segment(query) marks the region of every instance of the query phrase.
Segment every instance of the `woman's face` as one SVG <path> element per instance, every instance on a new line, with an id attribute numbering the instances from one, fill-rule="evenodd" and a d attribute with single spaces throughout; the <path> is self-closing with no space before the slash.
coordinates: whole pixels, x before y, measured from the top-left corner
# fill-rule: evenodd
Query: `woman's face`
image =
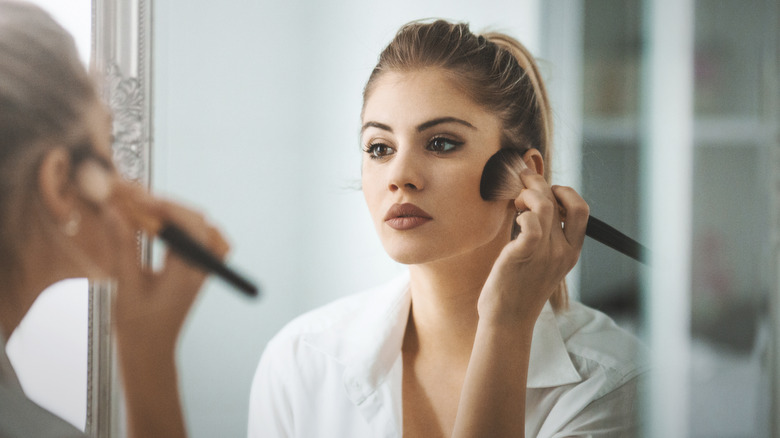
<path id="1" fill-rule="evenodd" d="M 385 249 L 394 260 L 406 264 L 421 264 L 457 257 L 472 255 L 482 249 L 501 248 L 509 241 L 514 211 L 508 202 L 485 202 L 480 196 L 479 189 L 482 170 L 489 157 L 500 148 L 500 120 L 476 104 L 457 87 L 442 69 L 427 68 L 416 71 L 400 73 L 389 71 L 378 78 L 364 105 L 361 140 L 364 152 L 362 170 L 362 188 L 374 224 Z"/>

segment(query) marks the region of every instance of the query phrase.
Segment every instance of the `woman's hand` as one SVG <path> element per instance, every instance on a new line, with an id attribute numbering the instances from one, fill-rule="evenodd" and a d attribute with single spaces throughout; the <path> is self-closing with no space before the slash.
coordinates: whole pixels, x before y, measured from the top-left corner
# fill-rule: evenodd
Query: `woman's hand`
<path id="1" fill-rule="evenodd" d="M 139 188 L 123 183 L 117 189 L 117 199 L 112 200 L 106 212 L 114 229 L 116 264 L 113 271 L 116 277 L 117 293 L 114 302 L 113 322 L 118 346 L 118 355 L 124 387 L 130 436 L 139 437 L 157 436 L 182 437 L 187 434 L 180 405 L 175 358 L 175 349 L 180 332 L 189 311 L 208 274 L 201 269 L 190 264 L 171 251 L 166 254 L 162 267 L 155 271 L 139 265 L 135 221 L 129 219 L 128 206 L 142 212 L 144 217 L 153 221 L 174 223 L 221 258 L 228 252 L 228 246 L 221 234 L 199 214 L 173 203 L 157 200 Z"/>
<path id="2" fill-rule="evenodd" d="M 479 321 L 458 409 L 453 437 L 479 437 L 487 435 L 497 437 L 523 437 L 525 430 L 525 408 L 527 376 L 534 325 L 545 303 L 577 261 L 583 243 L 589 210 L 583 199 L 571 188 L 554 186 L 550 187 L 543 177 L 526 168 L 520 175 L 525 188 L 515 200 L 515 206 L 519 213 L 516 220 L 521 229 L 517 238 L 505 246 L 496 261 L 481 292 L 478 303 Z"/>
<path id="3" fill-rule="evenodd" d="M 560 186 L 549 186 L 542 176 L 529 169 L 524 169 L 519 175 L 525 187 L 514 202 L 518 212 L 517 223 L 520 227 L 520 234 L 504 248 L 496 261 L 480 295 L 478 306 L 480 321 L 514 324 L 524 322 L 533 326 L 545 303 L 577 262 L 584 240 L 589 212 L 588 205 L 572 188 Z"/>
<path id="4" fill-rule="evenodd" d="M 161 344 L 163 340 L 174 343 L 192 305 L 208 274 L 200 268 L 194 266 L 170 250 L 165 255 L 163 264 L 157 271 L 141 267 L 138 261 L 136 233 L 124 218 L 126 209 L 131 208 L 142 211 L 143 216 L 164 223 L 174 223 L 222 259 L 230 248 L 218 230 L 209 224 L 202 215 L 179 205 L 156 199 L 137 187 L 125 185 L 116 190 L 125 200 L 115 220 L 117 244 L 115 273 L 117 284 L 114 319 L 119 335 L 126 333 L 136 338 L 143 333 L 155 337 Z"/>

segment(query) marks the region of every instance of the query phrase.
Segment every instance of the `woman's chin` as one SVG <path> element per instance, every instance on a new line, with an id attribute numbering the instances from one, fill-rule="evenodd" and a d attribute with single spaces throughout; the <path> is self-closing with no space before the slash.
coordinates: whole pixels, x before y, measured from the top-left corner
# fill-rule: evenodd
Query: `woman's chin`
<path id="1" fill-rule="evenodd" d="M 439 254 L 429 245 L 399 245 L 385 244 L 384 248 L 386 252 L 392 259 L 398 263 L 406 265 L 422 264 L 438 258 Z"/>

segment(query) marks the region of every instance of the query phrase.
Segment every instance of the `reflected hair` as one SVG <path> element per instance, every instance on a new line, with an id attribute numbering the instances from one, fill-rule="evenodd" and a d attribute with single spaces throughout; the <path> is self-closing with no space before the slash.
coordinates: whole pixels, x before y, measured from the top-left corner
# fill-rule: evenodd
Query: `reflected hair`
<path id="1" fill-rule="evenodd" d="M 363 106 L 370 96 L 378 79 L 386 72 L 408 72 L 426 68 L 438 68 L 445 72 L 457 86 L 476 103 L 499 118 L 502 122 L 501 147 L 519 149 L 524 152 L 532 148 L 537 149 L 541 154 L 545 163 L 545 178 L 549 183 L 552 154 L 552 119 L 548 96 L 537 65 L 532 55 L 521 43 L 511 36 L 497 32 L 478 34 L 471 32 L 467 23 L 453 23 L 443 20 L 429 21 L 415 21 L 402 26 L 389 44 L 381 53 L 377 64 L 370 75 L 363 92 Z M 550 299 L 553 308 L 558 310 L 568 308 L 568 295 L 566 286 L 564 281 Z M 512 231 L 512 238 L 516 237 L 520 228 L 515 224 Z"/>
<path id="2" fill-rule="evenodd" d="M 85 113 L 97 99 L 97 94 L 90 76 L 80 59 L 72 36 L 46 12 L 36 5 L 15 0 L 0 0 L 0 105 L 0 254 L 4 255 L 0 267 L 0 274 L 8 278 L 19 266 L 19 253 L 24 241 L 36 228 L 29 225 L 31 220 L 44 221 L 36 211 L 40 206 L 36 177 L 38 169 L 46 152 L 55 147 L 75 148 L 86 136 Z"/>

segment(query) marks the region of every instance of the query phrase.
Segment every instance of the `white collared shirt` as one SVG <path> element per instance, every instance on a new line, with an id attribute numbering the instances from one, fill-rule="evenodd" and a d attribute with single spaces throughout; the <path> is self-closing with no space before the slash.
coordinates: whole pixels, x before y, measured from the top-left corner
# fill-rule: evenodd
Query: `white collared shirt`
<path id="1" fill-rule="evenodd" d="M 403 429 L 402 408 L 402 368 L 401 348 L 411 304 L 408 273 L 383 286 L 339 300 L 303 315 L 292 321 L 269 342 L 258 366 L 251 389 L 249 412 L 249 438 L 300 437 L 346 438 L 355 437 L 401 437 Z M 646 370 L 639 359 L 641 347 L 635 338 L 615 325 L 607 316 L 573 301 L 569 310 L 556 315 L 547 303 L 534 328 L 527 382 L 526 421 L 526 437 L 619 437 L 634 436 L 637 428 L 639 379 Z"/>

